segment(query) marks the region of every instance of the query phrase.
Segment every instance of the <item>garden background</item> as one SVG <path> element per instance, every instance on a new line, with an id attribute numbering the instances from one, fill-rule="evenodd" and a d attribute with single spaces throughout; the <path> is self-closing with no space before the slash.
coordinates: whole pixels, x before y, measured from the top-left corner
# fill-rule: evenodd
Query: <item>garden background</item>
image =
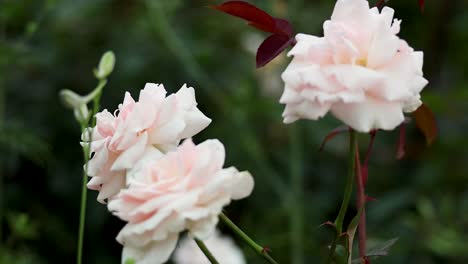
<path id="1" fill-rule="evenodd" d="M 228 206 L 226 213 L 253 238 L 272 249 L 272 254 L 279 263 L 317 263 L 327 255 L 326 245 L 332 240 L 333 230 L 320 224 L 336 217 L 342 199 L 346 170 L 347 136 L 341 135 L 329 142 L 323 151 L 318 150 L 323 138 L 340 123 L 329 116 L 320 121 L 299 121 L 292 125 L 283 125 L 281 115 L 283 108 L 278 102 L 282 89 L 280 75 L 290 60 L 283 54 L 263 69 L 255 70 L 255 50 L 266 35 L 246 26 L 239 20 L 206 7 L 221 1 L 195 0 L 89 0 L 71 1 L 49 0 L 0 0 L 0 228 L 0 263 L 74 263 L 76 251 L 82 170 L 82 154 L 80 146 L 80 129 L 71 112 L 63 107 L 58 96 L 60 89 L 70 89 L 84 95 L 97 85 L 92 72 L 103 52 L 113 49 L 118 60 L 103 94 L 102 107 L 114 110 L 121 101 L 126 90 L 136 97 L 146 82 L 163 83 L 168 91 L 175 92 L 185 83 L 195 88 L 200 109 L 213 120 L 212 124 L 193 139 L 197 143 L 209 138 L 218 138 L 226 145 L 227 164 L 251 171 L 257 184 L 251 197 Z M 424 72 L 429 84 L 422 93 L 423 100 L 434 112 L 437 119 L 439 136 L 430 147 L 412 122 L 407 127 L 407 152 L 403 161 L 395 159 L 398 131 L 378 133 L 369 168 L 368 194 L 378 200 L 368 204 L 368 221 L 369 247 L 399 236 L 388 257 L 378 259 L 375 263 L 468 263 L 468 114 L 468 0 L 428 1 L 422 15 L 415 0 L 392 0 L 387 3 L 396 10 L 395 17 L 403 19 L 400 36 L 417 50 L 423 50 L 425 57 Z M 121 247 L 114 238 L 124 223 L 110 214 L 104 206 L 96 202 L 97 191 L 89 191 L 83 263 L 120 263 Z M 250 1 L 278 17 L 289 18 L 297 32 L 322 35 L 322 22 L 330 17 L 334 4 L 332 0 Z M 249 263 L 263 263 L 261 259 L 242 244 Z M 361 151 L 365 150 L 369 137 L 360 135 Z M 353 204 L 345 221 L 349 220 L 357 213 Z"/>

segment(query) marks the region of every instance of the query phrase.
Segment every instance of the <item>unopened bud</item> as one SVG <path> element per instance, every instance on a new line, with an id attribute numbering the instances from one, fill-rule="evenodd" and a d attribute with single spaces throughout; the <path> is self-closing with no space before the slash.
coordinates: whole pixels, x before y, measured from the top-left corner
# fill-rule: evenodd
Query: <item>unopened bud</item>
<path id="1" fill-rule="evenodd" d="M 107 51 L 101 58 L 98 68 L 94 70 L 95 77 L 101 80 L 107 78 L 113 70 L 114 69 L 115 61 L 115 56 L 113 52 L 111 51 Z"/>
<path id="2" fill-rule="evenodd" d="M 59 94 L 60 98 L 65 107 L 69 108 L 70 109 L 74 109 L 78 108 L 82 105 L 87 103 L 85 98 L 68 89 L 64 89 L 59 92 Z"/>
<path id="3" fill-rule="evenodd" d="M 80 123 L 87 123 L 89 118 L 89 113 L 88 108 L 86 104 L 82 104 L 82 105 L 74 109 L 74 113 L 76 120 Z"/>

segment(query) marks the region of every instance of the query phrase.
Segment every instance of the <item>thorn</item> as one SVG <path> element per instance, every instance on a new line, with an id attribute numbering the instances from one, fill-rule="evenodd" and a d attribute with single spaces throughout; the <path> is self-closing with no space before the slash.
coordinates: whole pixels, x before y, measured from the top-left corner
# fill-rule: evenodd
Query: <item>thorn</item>
<path id="1" fill-rule="evenodd" d="M 271 253 L 272 251 L 269 247 L 265 246 L 262 248 L 261 254 L 262 253 L 263 254 L 267 253 Z"/>
<path id="2" fill-rule="evenodd" d="M 347 126 L 342 125 L 332 130 L 326 135 L 321 144 L 319 148 L 319 152 L 323 151 L 324 148 L 327 142 L 335 137 L 339 134 L 342 133 L 347 132 L 350 128 Z"/>
<path id="3" fill-rule="evenodd" d="M 365 197 L 366 201 L 372 201 L 370 202 L 377 201 L 377 199 L 373 197 L 366 195 Z"/>
<path id="4" fill-rule="evenodd" d="M 319 227 L 328 226 L 336 227 L 336 226 L 333 222 L 329 221 L 327 221 L 319 225 Z"/>
<path id="5" fill-rule="evenodd" d="M 364 264 L 370 264 L 370 261 L 368 257 L 367 256 L 363 256 L 362 258 L 364 262 Z"/>

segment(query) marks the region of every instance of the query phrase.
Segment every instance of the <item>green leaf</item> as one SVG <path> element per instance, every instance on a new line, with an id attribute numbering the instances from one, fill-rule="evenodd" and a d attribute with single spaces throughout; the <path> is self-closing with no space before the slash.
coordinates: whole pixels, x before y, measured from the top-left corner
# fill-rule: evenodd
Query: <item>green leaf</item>
<path id="1" fill-rule="evenodd" d="M 346 232 L 347 240 L 346 247 L 348 259 L 348 264 L 352 264 L 352 256 L 353 242 L 356 231 L 358 227 L 360 218 L 362 214 L 364 207 L 359 210 L 357 214 L 352 220 L 350 223 Z"/>

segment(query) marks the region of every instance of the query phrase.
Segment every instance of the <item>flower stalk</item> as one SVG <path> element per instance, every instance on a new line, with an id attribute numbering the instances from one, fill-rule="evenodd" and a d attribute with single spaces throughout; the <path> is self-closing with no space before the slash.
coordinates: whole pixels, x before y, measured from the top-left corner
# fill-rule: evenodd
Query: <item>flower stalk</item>
<path id="1" fill-rule="evenodd" d="M 259 255 L 269 262 L 271 264 L 279 264 L 268 254 L 268 250 L 266 248 L 259 245 L 245 233 L 237 226 L 223 213 L 222 212 L 219 216 L 220 220 L 227 226 L 245 243 L 253 250 Z"/>
<path id="2" fill-rule="evenodd" d="M 92 127 L 95 127 L 96 121 L 95 114 L 99 112 L 100 104 L 100 98 L 104 87 L 107 83 L 107 78 L 114 69 L 115 61 L 115 54 L 111 51 L 107 51 L 101 58 L 98 68 L 94 70 L 95 76 L 99 81 L 97 86 L 91 93 L 84 97 L 77 96 L 71 91 L 62 90 L 60 94 L 63 99 L 75 99 L 70 101 L 64 100 L 64 101 L 72 104 L 65 105 L 69 107 L 74 105 L 75 111 L 83 106 L 87 110 L 87 104 L 93 99 L 93 111 L 89 114 L 86 112 L 87 117 L 77 118 L 81 127 L 81 133 L 89 133 L 86 138 L 92 141 L 92 130 L 87 130 L 90 124 L 89 119 L 91 118 Z M 88 173 L 87 175 L 88 162 L 90 158 L 90 145 L 84 145 L 83 150 L 84 168 L 82 180 L 81 198 L 78 235 L 77 256 L 77 264 L 81 264 L 83 252 L 84 232 L 86 216 L 87 188 Z"/>
<path id="3" fill-rule="evenodd" d="M 198 239 L 199 238 L 194 238 L 195 241 L 198 246 L 205 256 L 207 257 L 211 264 L 219 264 L 219 263 L 214 256 L 209 250 L 202 240 Z"/>
<path id="4" fill-rule="evenodd" d="M 332 263 L 338 241 L 343 231 L 343 223 L 344 219 L 350 200 L 352 194 L 354 178 L 355 173 L 356 169 L 355 155 L 357 148 L 357 134 L 355 130 L 349 128 L 349 141 L 348 164 L 348 172 L 343 199 L 337 218 L 334 222 L 336 234 L 334 239 L 331 245 L 328 259 L 328 263 Z"/>
<path id="5" fill-rule="evenodd" d="M 366 222 L 365 201 L 366 203 L 365 189 L 363 175 L 360 162 L 359 152 L 357 148 L 355 153 L 356 167 L 356 174 L 357 190 L 356 197 L 357 207 L 361 212 L 359 220 L 358 230 L 359 248 L 359 254 L 362 260 L 366 258 L 365 254 L 366 250 Z"/>
<path id="6" fill-rule="evenodd" d="M 81 201 L 80 208 L 79 229 L 78 233 L 77 260 L 77 264 L 82 264 L 82 257 L 84 237 L 84 232 L 86 216 L 87 189 L 88 174 L 87 173 L 88 163 L 90 156 L 90 146 L 86 145 L 83 148 L 84 160 L 85 164 L 82 178 Z M 92 125 L 95 126 L 96 122 L 94 115 L 99 111 L 99 107 L 100 97 L 102 93 L 102 90 L 105 85 L 107 81 L 104 79 L 100 79 L 98 85 L 92 93 L 95 95 L 93 101 L 93 110 L 91 114 L 92 120 Z M 81 122 L 81 130 L 83 134 L 87 132 L 90 134 L 86 137 L 92 141 L 92 131 L 87 129 L 87 122 Z"/>

